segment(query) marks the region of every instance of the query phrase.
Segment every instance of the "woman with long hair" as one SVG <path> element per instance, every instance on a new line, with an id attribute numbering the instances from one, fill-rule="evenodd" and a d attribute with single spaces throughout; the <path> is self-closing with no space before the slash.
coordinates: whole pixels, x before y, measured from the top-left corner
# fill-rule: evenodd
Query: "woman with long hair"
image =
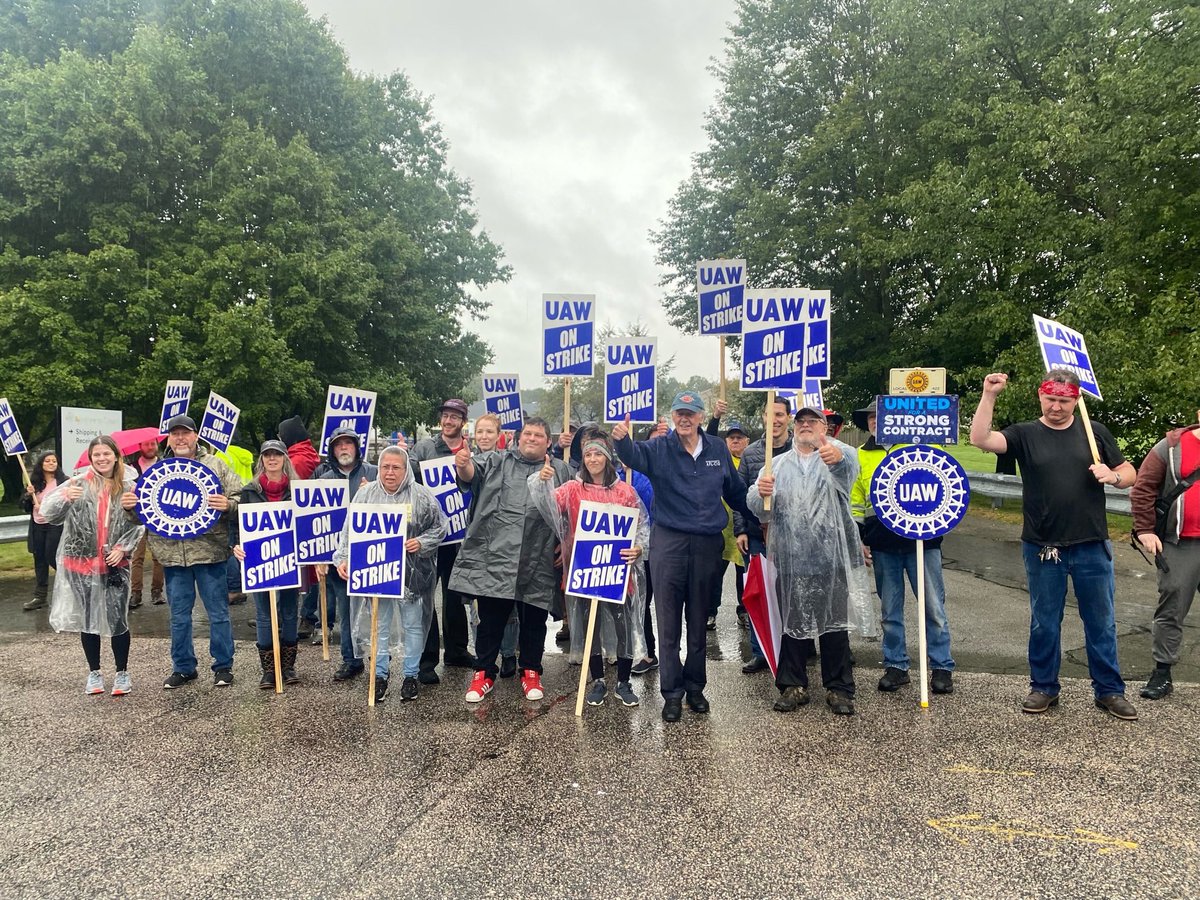
<path id="1" fill-rule="evenodd" d="M 556 488 L 552 485 L 553 471 L 549 463 L 529 478 L 530 495 L 542 516 L 555 530 L 561 541 L 565 578 L 569 566 L 576 526 L 582 501 L 622 505 L 639 511 L 638 524 L 633 547 L 619 551 L 622 558 L 630 567 L 629 588 L 624 604 L 600 603 L 590 658 L 582 663 L 588 666 L 593 680 L 585 698 L 589 705 L 601 705 L 609 692 L 604 679 L 603 638 L 611 633 L 615 637 L 617 664 L 616 695 L 625 706 L 638 706 L 639 698 L 632 688 L 630 676 L 634 658 L 645 656 L 643 624 L 645 597 L 645 581 L 642 567 L 638 562 L 647 549 L 649 532 L 647 512 L 634 488 L 619 478 L 614 464 L 615 454 L 608 435 L 598 429 L 584 436 L 582 443 L 582 463 L 576 477 Z M 581 598 L 574 598 L 575 603 L 587 603 Z"/>
<path id="2" fill-rule="evenodd" d="M 287 501 L 291 499 L 291 482 L 296 480 L 296 473 L 288 455 L 287 446 L 282 441 L 272 439 L 262 443 L 252 478 L 242 489 L 238 504 Z M 290 685 L 300 681 L 295 669 L 298 652 L 298 623 L 299 589 L 276 590 L 276 605 L 280 642 L 280 664 L 283 680 Z M 265 690 L 273 688 L 275 667 L 269 592 L 251 592 L 256 608 L 256 640 L 262 671 L 259 687 Z M 244 560 L 246 554 L 239 543 L 234 549 L 234 555 L 239 561 Z"/>
<path id="3" fill-rule="evenodd" d="M 25 611 L 38 610 L 46 605 L 47 599 L 49 569 L 56 565 L 57 552 L 63 526 L 47 522 L 41 510 L 41 503 L 60 485 L 68 480 L 60 466 L 55 451 L 45 451 L 35 459 L 34 468 L 22 500 L 22 507 L 31 514 L 27 542 L 28 551 L 33 555 L 36 581 L 33 598 L 22 606 Z"/>
<path id="4" fill-rule="evenodd" d="M 42 501 L 42 515 L 51 523 L 63 523 L 63 532 L 59 547 L 56 579 L 49 622 L 56 632 L 79 631 L 89 670 L 84 693 L 95 695 L 105 691 L 100 662 L 101 637 L 109 636 L 117 672 L 111 694 L 118 697 L 133 690 L 127 666 L 130 647 L 128 612 L 130 589 L 128 560 L 145 530 L 132 511 L 138 500 L 133 492 L 133 476 L 125 466 L 116 443 L 107 434 L 94 438 L 86 448 L 90 467 L 72 478 Z"/>

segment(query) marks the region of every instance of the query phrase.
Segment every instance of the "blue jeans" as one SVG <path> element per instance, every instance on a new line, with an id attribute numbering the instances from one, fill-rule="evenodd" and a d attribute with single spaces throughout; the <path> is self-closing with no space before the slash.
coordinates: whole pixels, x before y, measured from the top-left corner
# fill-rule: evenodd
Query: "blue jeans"
<path id="1" fill-rule="evenodd" d="M 334 605 L 336 612 L 336 620 L 341 623 L 340 638 L 340 647 L 343 663 L 352 669 L 361 671 L 363 663 L 356 657 L 351 626 L 350 603 L 347 593 L 347 584 L 336 572 L 335 568 L 330 565 L 326 579 L 327 603 Z"/>
<path id="2" fill-rule="evenodd" d="M 276 591 L 276 603 L 281 645 L 295 644 L 298 639 L 298 621 L 297 617 L 298 599 L 298 590 L 294 589 Z M 269 648 L 272 644 L 269 592 L 256 592 L 251 595 L 256 605 L 256 631 L 257 645 L 261 648 Z"/>
<path id="3" fill-rule="evenodd" d="M 319 584 L 314 584 L 304 594 L 299 617 L 316 631 L 320 626 L 319 601 L 320 591 Z M 331 629 L 337 621 L 337 607 L 334 594 L 330 587 L 332 579 L 327 575 L 326 584 L 326 618 L 327 624 Z"/>
<path id="4" fill-rule="evenodd" d="M 907 649 L 904 616 L 906 574 L 915 596 L 918 571 L 915 548 L 908 552 L 872 551 L 872 564 L 877 591 L 880 598 L 883 629 L 882 649 L 884 666 L 908 671 L 910 663 Z M 931 669 L 953 671 L 954 663 L 950 653 L 950 632 L 946 615 L 941 549 L 927 547 L 924 552 L 925 606 L 928 657 Z"/>
<path id="5" fill-rule="evenodd" d="M 1028 651 L 1031 674 L 1030 689 L 1055 697 L 1060 693 L 1059 673 L 1061 661 L 1061 625 L 1064 614 L 1068 575 L 1071 580 L 1084 629 L 1089 671 L 1096 697 L 1125 694 L 1125 686 L 1119 671 L 1115 620 L 1114 579 L 1111 541 L 1095 541 L 1059 548 L 1060 560 L 1043 562 L 1039 557 L 1040 547 L 1028 542 L 1021 543 L 1031 599 L 1031 621 Z"/>
<path id="6" fill-rule="evenodd" d="M 380 600 L 377 623 L 377 654 L 374 673 L 378 677 L 388 677 L 390 660 L 389 641 L 395 607 L 399 607 L 404 649 L 403 672 L 404 677 L 416 677 L 420 669 L 420 659 L 425 646 L 426 634 L 423 602 L 396 603 L 389 600 Z"/>
<path id="7" fill-rule="evenodd" d="M 210 653 L 213 658 L 212 671 L 232 669 L 234 647 L 226 584 L 227 563 L 223 562 L 186 566 L 164 566 L 166 593 L 170 611 L 171 653 L 174 671 L 186 674 L 196 673 L 197 666 L 193 640 L 193 612 L 196 594 L 198 590 L 210 623 Z"/>

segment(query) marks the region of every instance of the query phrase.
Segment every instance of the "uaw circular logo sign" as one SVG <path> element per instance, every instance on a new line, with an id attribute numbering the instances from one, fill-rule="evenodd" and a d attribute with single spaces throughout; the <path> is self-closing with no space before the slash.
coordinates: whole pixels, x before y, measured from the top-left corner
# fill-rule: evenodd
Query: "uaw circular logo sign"
<path id="1" fill-rule="evenodd" d="M 870 488 L 871 503 L 878 518 L 891 531 L 907 539 L 924 540 L 939 537 L 953 529 L 965 515 L 969 500 L 969 484 L 965 469 L 949 454 L 940 448 L 913 445 L 889 452 L 873 475 Z"/>
<path id="2" fill-rule="evenodd" d="M 223 492 L 220 480 L 213 471 L 193 458 L 169 457 L 155 463 L 145 471 L 136 486 L 138 516 L 150 532 L 163 537 L 181 539 L 196 537 L 204 534 L 214 526 L 221 513 L 207 504 L 207 495 Z"/>

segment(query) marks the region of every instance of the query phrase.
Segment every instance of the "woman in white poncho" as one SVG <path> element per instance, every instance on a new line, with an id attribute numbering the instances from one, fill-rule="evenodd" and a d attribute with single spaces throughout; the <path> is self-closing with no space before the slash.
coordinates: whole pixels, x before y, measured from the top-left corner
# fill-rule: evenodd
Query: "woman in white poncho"
<path id="1" fill-rule="evenodd" d="M 823 411 L 806 407 L 797 412 L 793 449 L 777 459 L 772 475 L 761 473 L 746 497 L 751 510 L 767 527 L 767 556 L 777 572 L 776 589 L 783 629 L 775 683 L 782 693 L 774 708 L 785 713 L 809 702 L 804 639 L 819 640 L 822 676 L 827 702 L 835 714 L 853 715 L 854 684 L 848 633 L 851 628 L 866 633 L 874 624 L 864 561 L 856 525 L 852 519 L 849 496 L 858 471 L 857 457 L 848 446 L 827 437 L 827 421 Z M 771 510 L 765 510 L 764 497 L 772 497 Z"/>
<path id="2" fill-rule="evenodd" d="M 130 593 L 129 560 L 145 529 L 131 512 L 137 501 L 133 489 L 133 475 L 126 470 L 118 448 L 110 436 L 97 436 L 86 448 L 91 467 L 75 476 L 44 500 L 40 510 L 46 521 L 63 524 L 49 622 L 56 632 L 78 630 L 90 671 L 84 688 L 87 694 L 102 694 L 105 689 L 100 663 L 101 637 L 110 637 L 117 672 L 112 691 L 114 697 L 129 693 L 133 689 L 128 671 L 129 642 L 128 609 Z"/>

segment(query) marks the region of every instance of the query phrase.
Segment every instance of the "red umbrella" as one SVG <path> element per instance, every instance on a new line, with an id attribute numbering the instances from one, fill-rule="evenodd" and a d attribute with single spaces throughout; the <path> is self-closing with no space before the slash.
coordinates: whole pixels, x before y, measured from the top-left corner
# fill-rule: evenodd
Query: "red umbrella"
<path id="1" fill-rule="evenodd" d="M 782 630 L 780 613 L 775 592 L 775 568 L 764 555 L 756 554 L 749 559 L 743 593 L 743 605 L 747 612 L 761 648 L 773 675 L 777 672 L 777 662 Z"/>
<path id="2" fill-rule="evenodd" d="M 139 449 L 141 443 L 148 440 L 162 441 L 166 435 L 160 435 L 157 427 L 151 426 L 114 432 L 110 435 L 117 445 L 122 455 L 129 455 Z M 86 449 L 76 464 L 76 469 L 90 465 Z"/>

